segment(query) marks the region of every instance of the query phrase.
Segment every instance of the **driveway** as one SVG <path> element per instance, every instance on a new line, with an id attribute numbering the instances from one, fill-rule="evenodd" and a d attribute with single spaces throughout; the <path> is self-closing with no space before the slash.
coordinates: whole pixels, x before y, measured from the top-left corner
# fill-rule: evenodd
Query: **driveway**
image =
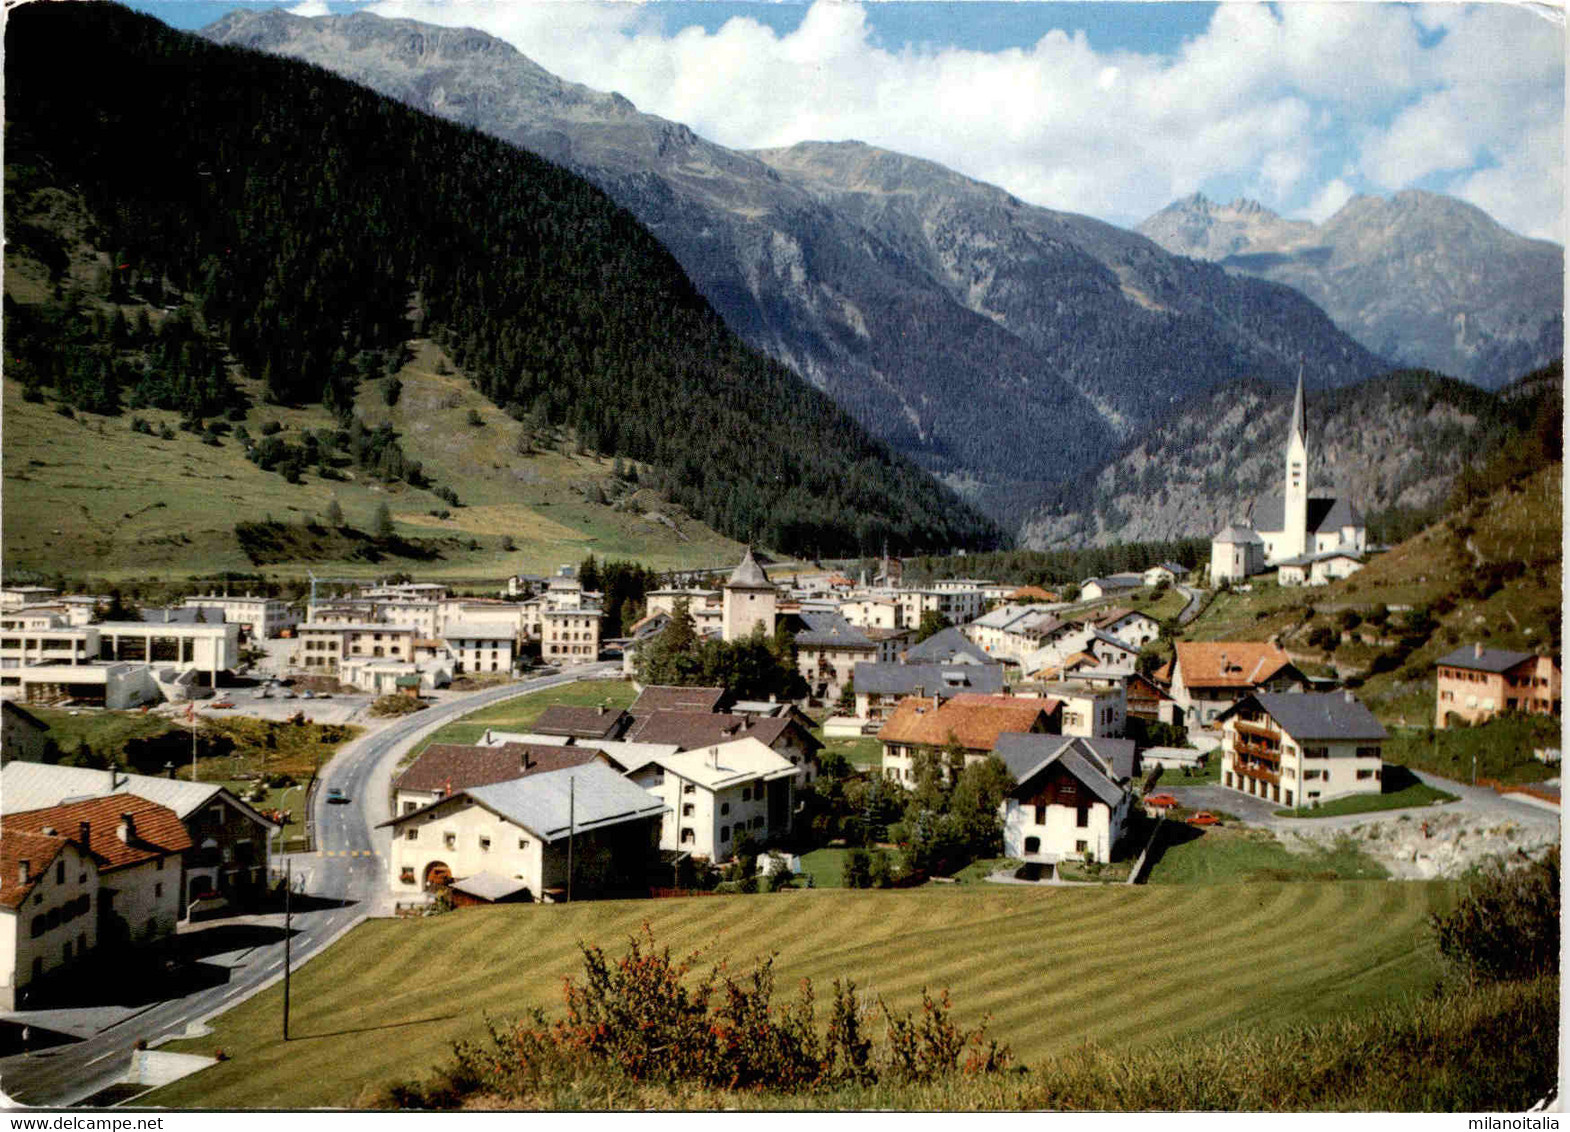
<path id="1" fill-rule="evenodd" d="M 1187 599 L 1187 603 L 1178 615 L 1176 621 L 1179 626 L 1187 625 L 1197 616 L 1203 596 L 1202 592 L 1187 586 L 1179 584 L 1174 587 Z"/>

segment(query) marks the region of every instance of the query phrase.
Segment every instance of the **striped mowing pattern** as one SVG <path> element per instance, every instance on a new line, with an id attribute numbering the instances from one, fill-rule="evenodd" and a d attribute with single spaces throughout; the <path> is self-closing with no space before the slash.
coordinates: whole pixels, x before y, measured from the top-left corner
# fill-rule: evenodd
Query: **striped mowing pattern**
<path id="1" fill-rule="evenodd" d="M 280 998 L 276 987 L 214 1022 L 212 1036 L 167 1047 L 189 1052 L 222 1048 L 234 1058 L 149 1096 L 149 1103 L 176 1107 L 351 1106 L 363 1087 L 424 1075 L 449 1057 L 452 1040 L 484 1036 L 483 1013 L 511 1018 L 532 1005 L 559 1006 L 561 977 L 581 971 L 575 941 L 592 939 L 616 956 L 644 921 L 676 955 L 707 946 L 706 959 L 729 958 L 735 971 L 749 970 L 754 958 L 776 949 L 777 1000 L 790 1000 L 802 976 L 813 980 L 822 1022 L 832 979 L 845 976 L 900 1010 L 919 1008 L 920 988 L 949 986 L 959 1019 L 968 1025 L 990 1011 L 993 1031 L 1027 1064 L 1090 1041 L 1123 1046 L 1194 1035 L 1235 1024 L 1267 1027 L 1342 1013 L 1430 986 L 1437 971 L 1423 924 L 1428 912 L 1448 904 L 1451 890 L 1445 883 L 1302 882 L 1038 891 L 983 887 L 883 892 L 802 891 L 756 896 L 475 909 L 425 920 L 368 922 L 300 971 L 294 980 L 290 1044 L 278 1041 Z"/>

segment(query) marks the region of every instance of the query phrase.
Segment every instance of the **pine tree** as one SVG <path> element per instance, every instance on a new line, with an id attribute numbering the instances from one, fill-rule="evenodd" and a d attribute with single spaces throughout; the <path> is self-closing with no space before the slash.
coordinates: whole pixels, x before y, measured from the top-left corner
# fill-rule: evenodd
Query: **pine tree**
<path id="1" fill-rule="evenodd" d="M 327 511 L 327 520 L 330 526 L 337 528 L 341 528 L 344 524 L 344 513 L 335 497 L 329 504 Z"/>
<path id="2" fill-rule="evenodd" d="M 391 538 L 394 533 L 393 522 L 388 505 L 384 502 L 379 504 L 374 515 L 372 529 L 376 538 L 385 540 Z"/>

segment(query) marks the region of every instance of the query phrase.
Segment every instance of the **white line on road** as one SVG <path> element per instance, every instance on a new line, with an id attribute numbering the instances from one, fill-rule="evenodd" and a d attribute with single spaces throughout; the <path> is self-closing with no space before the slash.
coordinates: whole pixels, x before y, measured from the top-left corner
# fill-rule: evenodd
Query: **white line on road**
<path id="1" fill-rule="evenodd" d="M 115 1056 L 118 1051 L 111 1050 L 87 1062 L 84 1067 L 89 1067 L 108 1058 Z"/>
<path id="2" fill-rule="evenodd" d="M 233 997 L 236 995 L 243 993 L 251 988 L 245 986 L 241 986 L 234 989 L 221 997 L 225 1000 Z"/>

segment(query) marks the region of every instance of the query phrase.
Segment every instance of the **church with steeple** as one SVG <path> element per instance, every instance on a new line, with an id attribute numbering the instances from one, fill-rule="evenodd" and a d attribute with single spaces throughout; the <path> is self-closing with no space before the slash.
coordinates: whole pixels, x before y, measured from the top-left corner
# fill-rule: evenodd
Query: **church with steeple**
<path id="1" fill-rule="evenodd" d="M 1309 495 L 1309 453 L 1302 375 L 1300 371 L 1284 455 L 1283 493 L 1256 500 L 1249 523 L 1228 525 L 1212 542 L 1212 576 L 1234 580 L 1268 567 L 1287 567 L 1280 577 L 1284 585 L 1290 577 L 1308 577 L 1310 567 L 1333 557 L 1359 560 L 1366 549 L 1366 529 L 1363 518 L 1349 498 Z M 1262 562 L 1242 549 L 1256 539 L 1263 544 Z M 1311 570 L 1312 575 L 1323 576 L 1324 570 Z"/>

